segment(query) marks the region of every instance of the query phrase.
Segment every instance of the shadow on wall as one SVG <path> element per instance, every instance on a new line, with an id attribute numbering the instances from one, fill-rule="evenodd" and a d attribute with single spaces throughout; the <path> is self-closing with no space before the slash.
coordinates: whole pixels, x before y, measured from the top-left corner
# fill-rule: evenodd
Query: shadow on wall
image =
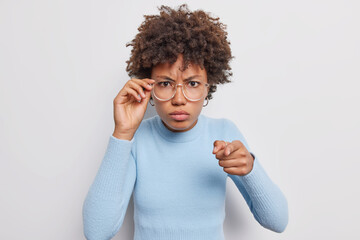
<path id="1" fill-rule="evenodd" d="M 150 105 L 150 104 L 149 102 L 144 116 L 144 119 L 147 119 L 152 117 L 156 115 L 157 115 L 157 113 L 155 107 Z"/>

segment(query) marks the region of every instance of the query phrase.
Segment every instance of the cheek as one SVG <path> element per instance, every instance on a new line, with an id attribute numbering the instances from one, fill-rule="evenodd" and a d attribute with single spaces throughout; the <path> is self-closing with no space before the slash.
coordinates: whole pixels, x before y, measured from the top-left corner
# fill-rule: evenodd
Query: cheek
<path id="1" fill-rule="evenodd" d="M 188 102 L 189 106 L 191 109 L 193 113 L 200 114 L 200 112 L 201 112 L 203 108 L 204 101 L 203 99 L 195 102 Z"/>
<path id="2" fill-rule="evenodd" d="M 155 108 L 158 114 L 159 115 L 161 116 L 166 114 L 166 111 L 164 111 L 168 108 L 166 106 L 166 102 L 162 102 L 157 100 L 153 100 L 155 105 Z"/>
<path id="3" fill-rule="evenodd" d="M 199 113 L 200 112 L 201 112 L 203 108 L 204 103 L 204 99 L 201 100 L 197 102 L 196 102 L 195 107 Z"/>

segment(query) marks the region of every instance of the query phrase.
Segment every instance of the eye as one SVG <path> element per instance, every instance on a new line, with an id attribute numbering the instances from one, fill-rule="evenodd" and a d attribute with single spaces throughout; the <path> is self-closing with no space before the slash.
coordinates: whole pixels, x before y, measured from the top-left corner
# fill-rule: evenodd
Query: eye
<path id="1" fill-rule="evenodd" d="M 167 87 L 171 86 L 171 82 L 169 81 L 163 81 L 156 83 L 161 87 Z"/>
<path id="2" fill-rule="evenodd" d="M 199 87 L 197 86 L 201 85 L 201 82 L 195 81 L 190 81 L 186 83 L 188 84 L 187 85 L 192 88 Z"/>

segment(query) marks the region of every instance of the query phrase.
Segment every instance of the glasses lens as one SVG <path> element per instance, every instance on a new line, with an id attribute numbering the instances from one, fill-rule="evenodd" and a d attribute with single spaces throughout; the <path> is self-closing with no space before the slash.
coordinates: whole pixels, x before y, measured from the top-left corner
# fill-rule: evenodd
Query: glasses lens
<path id="1" fill-rule="evenodd" d="M 161 100 L 167 100 L 172 98 L 175 92 L 176 91 L 175 86 L 176 85 L 174 81 L 162 80 L 158 80 L 155 84 L 153 89 L 156 96 L 158 98 Z M 200 81 L 186 81 L 188 82 L 184 82 L 184 92 L 186 96 L 189 100 L 193 100 L 195 101 L 199 100 L 204 96 L 206 87 L 205 84 Z"/>
<path id="2" fill-rule="evenodd" d="M 161 99 L 167 99 L 171 98 L 175 90 L 174 85 L 176 84 L 172 81 L 168 81 L 164 80 L 165 81 L 157 81 L 154 86 L 154 92 L 157 97 Z"/>
<path id="3" fill-rule="evenodd" d="M 205 84 L 199 81 L 189 81 L 185 83 L 185 90 L 184 88 L 185 93 L 188 98 L 193 100 L 197 100 L 201 99 L 204 95 L 205 91 Z"/>

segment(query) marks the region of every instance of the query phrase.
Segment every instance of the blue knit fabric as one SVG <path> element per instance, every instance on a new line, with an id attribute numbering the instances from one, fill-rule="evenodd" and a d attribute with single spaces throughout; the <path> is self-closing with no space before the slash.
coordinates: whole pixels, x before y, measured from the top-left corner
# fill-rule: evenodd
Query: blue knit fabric
<path id="1" fill-rule="evenodd" d="M 225 119 L 216 119 L 200 114 L 196 125 L 191 129 L 185 132 L 172 132 L 166 128 L 158 115 L 142 121 L 132 140 L 123 140 L 110 136 L 106 152 L 93 183 L 90 188 L 83 205 L 83 212 L 84 234 L 88 240 L 100 240 L 111 239 L 118 231 L 122 225 L 131 195 L 133 193 L 134 207 L 134 221 L 135 227 L 134 240 L 224 240 L 223 225 L 225 214 L 225 203 L 226 181 L 228 176 L 232 179 L 246 201 L 256 220 L 264 227 L 276 232 L 283 232 L 288 222 L 288 208 L 286 199 L 278 187 L 273 183 L 260 164 L 259 160 L 249 147 L 243 135 L 232 121 Z M 214 140 L 223 140 L 227 141 L 240 140 L 255 158 L 253 169 L 249 174 L 242 176 L 227 174 L 219 164 L 213 153 L 213 144 Z"/>

